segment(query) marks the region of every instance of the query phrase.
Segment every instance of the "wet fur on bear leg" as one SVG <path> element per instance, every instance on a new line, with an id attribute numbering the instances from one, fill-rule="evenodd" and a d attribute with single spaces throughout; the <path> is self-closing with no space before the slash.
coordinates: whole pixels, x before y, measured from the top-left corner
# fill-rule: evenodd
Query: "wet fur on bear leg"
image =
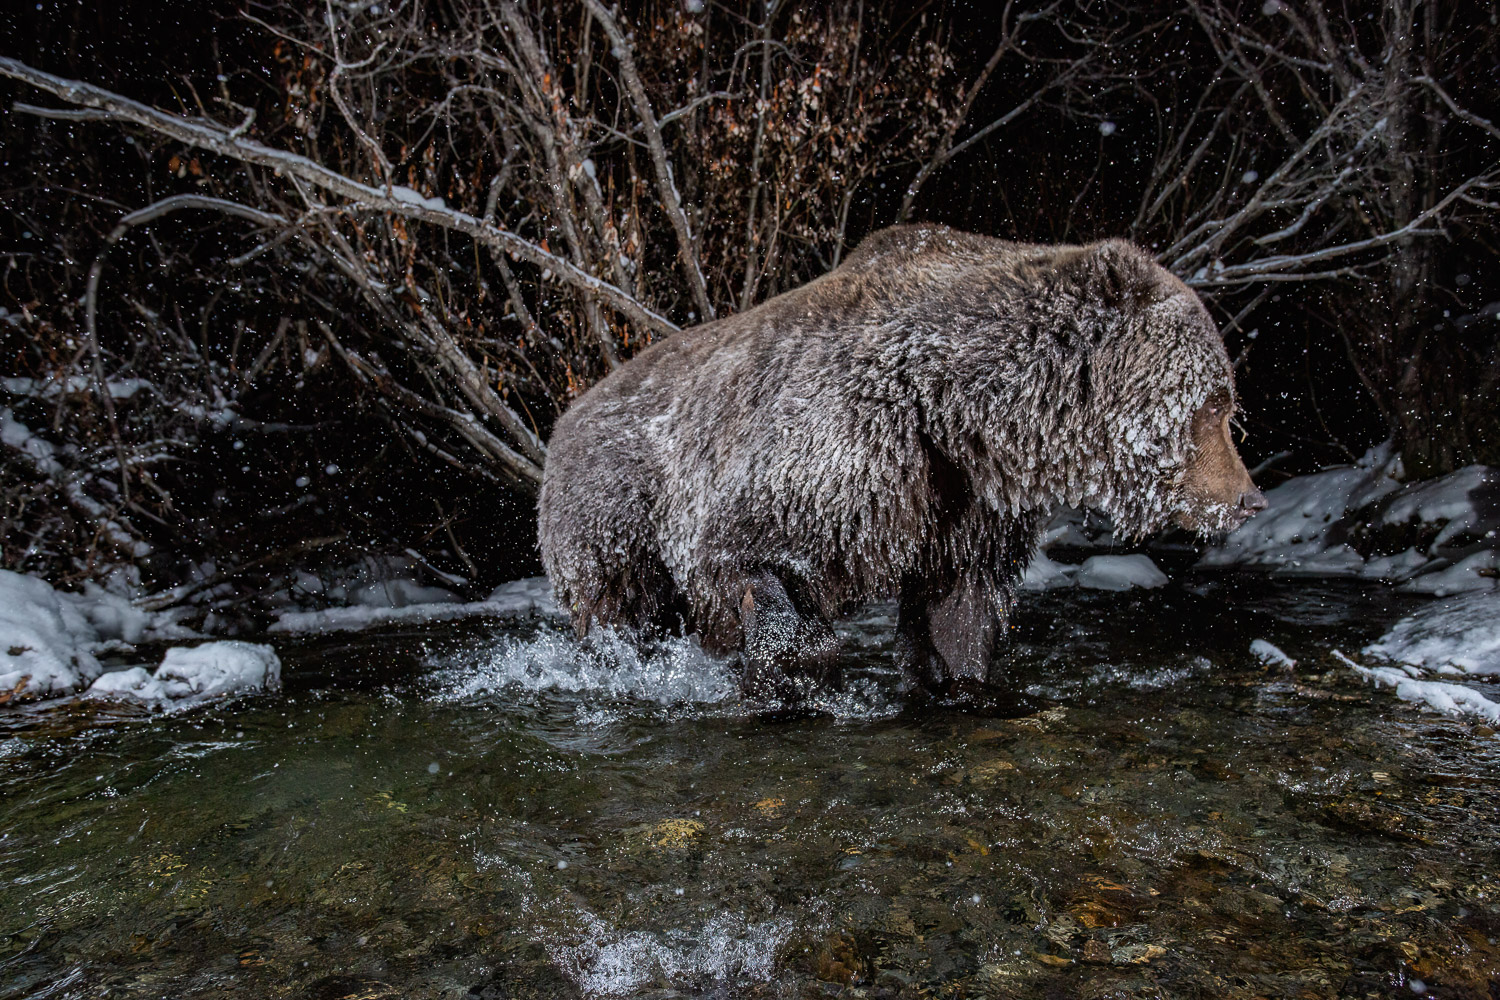
<path id="1" fill-rule="evenodd" d="M 902 585 L 897 627 L 904 643 L 908 676 L 922 688 L 937 697 L 950 697 L 960 690 L 977 691 L 1000 680 L 991 676 L 996 647 L 1003 637 L 1008 619 L 1009 601 L 992 582 L 960 577 L 939 588 L 926 581 L 908 581 Z"/>
<path id="2" fill-rule="evenodd" d="M 799 696 L 799 688 L 810 684 L 815 689 L 838 688 L 840 681 L 837 659 L 840 645 L 828 620 L 812 606 L 812 601 L 794 581 L 790 589 L 773 571 L 764 568 L 748 576 L 740 604 L 744 657 L 743 690 L 750 696 L 792 699 Z"/>
<path id="3" fill-rule="evenodd" d="M 625 563 L 622 571 L 606 574 L 601 572 L 592 579 L 593 586 L 579 594 L 569 613 L 576 636 L 582 639 L 595 624 L 628 626 L 643 640 L 686 634 L 691 631 L 690 608 L 668 570 L 654 554 L 640 554 Z"/>

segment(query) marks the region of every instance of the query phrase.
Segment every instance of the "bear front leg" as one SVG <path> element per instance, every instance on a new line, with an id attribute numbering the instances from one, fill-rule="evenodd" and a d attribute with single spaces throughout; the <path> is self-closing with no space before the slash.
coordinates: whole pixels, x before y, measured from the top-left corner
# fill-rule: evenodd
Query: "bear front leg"
<path id="1" fill-rule="evenodd" d="M 748 695 L 792 699 L 798 697 L 809 684 L 816 688 L 837 688 L 839 680 L 837 661 L 839 644 L 830 624 L 808 599 L 796 600 L 779 577 L 769 570 L 760 570 L 749 577 L 741 601 L 741 627 L 743 636 L 744 670 L 741 687 Z"/>
<path id="2" fill-rule="evenodd" d="M 928 692 L 939 697 L 961 697 L 981 691 L 993 681 L 990 675 L 997 643 L 1005 630 L 1009 601 L 989 582 L 962 576 L 945 587 L 934 587 L 929 581 L 909 581 L 902 585 L 898 627 L 906 649 L 908 674 Z"/>

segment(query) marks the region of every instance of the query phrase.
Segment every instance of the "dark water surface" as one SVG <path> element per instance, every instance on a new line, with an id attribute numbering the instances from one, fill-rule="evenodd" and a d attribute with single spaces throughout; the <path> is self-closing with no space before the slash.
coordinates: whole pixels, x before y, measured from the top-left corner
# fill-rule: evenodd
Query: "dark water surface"
<path id="1" fill-rule="evenodd" d="M 623 647 L 579 650 L 550 623 L 475 622 L 295 641 L 279 637 L 286 691 L 166 717 L 90 704 L 58 704 L 0 715 L 0 989 L 5 997 L 964 997 L 1492 997 L 1500 994 L 1500 737 L 1484 727 L 1423 713 L 1361 683 L 1328 652 L 1354 653 L 1416 604 L 1380 588 L 1208 578 L 1145 594 L 1054 593 L 1025 599 L 1009 661 L 1040 710 L 1022 718 L 913 705 L 897 688 L 889 623 L 876 614 L 850 627 L 849 688 L 814 714 L 764 714 L 738 702 L 730 669 L 679 643 L 642 659 Z M 1254 638 L 1269 639 L 1301 662 L 1295 671 L 1260 666 L 1247 653 Z"/>

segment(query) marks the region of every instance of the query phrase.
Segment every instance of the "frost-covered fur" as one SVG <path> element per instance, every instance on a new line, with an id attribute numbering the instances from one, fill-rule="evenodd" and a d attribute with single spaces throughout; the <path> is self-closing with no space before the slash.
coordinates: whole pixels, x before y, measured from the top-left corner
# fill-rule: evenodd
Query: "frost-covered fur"
<path id="1" fill-rule="evenodd" d="M 876 232 L 837 270 L 742 314 L 683 332 L 652 347 L 586 392 L 559 421 L 552 437 L 539 503 L 541 552 L 558 601 L 582 634 L 594 623 L 695 630 L 710 651 L 742 647 L 742 621 L 756 604 L 793 605 L 806 620 L 823 624 L 861 601 L 895 594 L 916 677 L 931 684 L 961 679 L 983 681 L 1018 580 L 1037 542 L 1039 518 L 1056 503 L 1090 506 L 1110 514 L 1126 533 L 1152 532 L 1172 518 L 1211 528 L 1230 526 L 1232 503 L 1205 498 L 1186 484 L 1194 415 L 1212 395 L 1232 405 L 1232 374 L 1220 336 L 1197 296 L 1136 247 L 1117 240 L 1082 247 L 1018 244 L 927 225 Z"/>

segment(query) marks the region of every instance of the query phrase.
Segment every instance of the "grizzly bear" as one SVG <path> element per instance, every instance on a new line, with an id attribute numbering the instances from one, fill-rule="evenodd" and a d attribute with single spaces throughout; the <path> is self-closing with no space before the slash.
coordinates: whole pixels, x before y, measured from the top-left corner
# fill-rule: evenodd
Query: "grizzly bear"
<path id="1" fill-rule="evenodd" d="M 539 500 L 539 540 L 546 573 L 580 637 L 594 625 L 694 632 L 710 653 L 744 652 L 746 688 L 780 690 L 789 678 L 836 679 L 833 620 L 865 601 L 892 596 L 899 600 L 898 628 L 911 678 L 939 696 L 986 683 L 1017 587 L 1049 509 L 1058 504 L 1091 507 L 1111 516 L 1118 531 L 1141 536 L 1174 522 L 1202 533 L 1228 531 L 1265 505 L 1234 448 L 1228 429 L 1235 399 L 1232 369 L 1216 327 L 1196 295 L 1138 247 L 1117 239 L 1084 246 L 1032 246 L 920 224 L 877 231 L 835 271 L 740 314 L 686 330 L 650 347 L 583 394 L 558 421 L 551 438 Z"/>

